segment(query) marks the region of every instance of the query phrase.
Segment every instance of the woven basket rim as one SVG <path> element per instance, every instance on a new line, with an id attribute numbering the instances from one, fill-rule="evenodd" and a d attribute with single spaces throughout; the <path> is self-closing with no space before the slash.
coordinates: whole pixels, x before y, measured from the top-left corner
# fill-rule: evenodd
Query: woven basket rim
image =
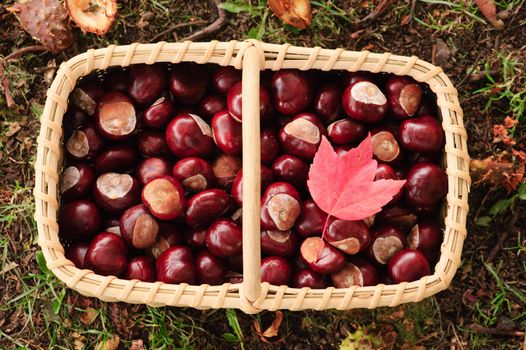
<path id="1" fill-rule="evenodd" d="M 333 308 L 342 309 L 361 307 L 394 306 L 404 302 L 419 301 L 448 287 L 459 265 L 463 242 L 466 236 L 467 198 L 470 181 L 468 167 L 467 138 L 456 90 L 441 69 L 414 56 L 409 57 L 383 53 L 357 52 L 340 49 L 305 48 L 288 45 L 268 44 L 251 40 L 243 42 L 221 42 L 134 44 L 89 50 L 62 63 L 49 90 L 42 118 L 35 167 L 35 186 L 34 193 L 36 204 L 35 218 L 39 235 L 39 242 L 50 270 L 67 285 L 83 294 L 96 296 L 103 300 L 160 305 L 190 306 L 198 308 L 234 307 L 250 313 L 281 308 L 296 310 L 308 308 L 319 309 Z M 62 130 L 61 119 L 67 107 L 67 98 L 79 78 L 95 70 L 141 63 L 169 62 L 176 63 L 184 61 L 230 65 L 240 69 L 254 63 L 261 69 L 277 70 L 287 68 L 332 70 L 339 69 L 354 71 L 387 72 L 400 75 L 410 75 L 416 80 L 427 84 L 436 95 L 442 118 L 442 125 L 446 134 L 445 158 L 449 189 L 446 199 L 448 207 L 440 259 L 433 274 L 414 282 L 366 287 L 313 289 L 305 288 L 299 289 L 262 283 L 258 298 L 252 302 L 245 297 L 243 284 L 224 284 L 219 286 L 153 283 L 123 280 L 112 276 L 99 276 L 88 270 L 80 270 L 64 257 L 64 250 L 58 239 L 57 211 L 59 207 L 57 188 L 62 161 Z M 260 62 L 246 62 L 243 58 L 246 52 L 256 47 Z"/>

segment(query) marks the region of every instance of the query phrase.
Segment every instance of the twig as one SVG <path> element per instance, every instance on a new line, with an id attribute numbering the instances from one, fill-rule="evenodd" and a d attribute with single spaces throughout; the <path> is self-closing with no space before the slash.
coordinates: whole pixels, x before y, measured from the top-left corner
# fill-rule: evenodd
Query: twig
<path id="1" fill-rule="evenodd" d="M 489 328 L 482 326 L 478 324 L 472 324 L 470 327 L 471 330 L 477 333 L 505 336 L 515 336 L 522 337 L 526 335 L 526 333 L 522 331 L 504 330 L 503 330 L 496 328 Z"/>
<path id="2" fill-rule="evenodd" d="M 516 213 L 514 213 L 506 226 L 509 228 L 504 230 L 499 236 L 497 244 L 493 247 L 485 262 L 487 264 L 492 263 L 498 253 L 502 248 L 502 246 L 505 241 L 508 237 L 510 233 L 510 231 L 514 228 L 517 221 L 518 221 L 519 215 Z"/>
<path id="3" fill-rule="evenodd" d="M 49 51 L 42 45 L 32 45 L 17 50 L 13 52 L 4 58 L 3 60 L 7 62 L 9 60 L 15 59 L 25 54 L 33 52 L 42 52 Z"/>
<path id="4" fill-rule="evenodd" d="M 410 28 L 412 28 L 414 15 L 415 15 L 416 5 L 417 0 L 412 0 L 410 12 L 409 17 L 409 24 Z"/>
<path id="5" fill-rule="evenodd" d="M 33 46 L 28 46 L 17 50 L 13 52 L 5 57 L 0 59 L 0 82 L 5 95 L 6 103 L 8 108 L 12 108 L 16 104 L 13 98 L 9 88 L 9 82 L 5 75 L 5 63 L 10 60 L 15 59 L 25 54 L 32 52 L 43 52 L 48 50 L 44 46 L 40 45 L 31 45 Z"/>
<path id="6" fill-rule="evenodd" d="M 153 42 L 157 41 L 161 38 L 173 31 L 177 29 L 185 27 L 194 25 L 198 25 L 206 23 L 204 20 L 199 20 L 195 21 L 186 23 L 180 23 L 173 25 L 155 36 L 149 41 Z"/>
<path id="7" fill-rule="evenodd" d="M 357 24 L 360 27 L 364 26 L 368 23 L 373 21 L 376 19 L 385 11 L 392 1 L 393 0 L 381 0 L 381 2 L 377 5 L 373 11 L 372 11 L 366 16 L 358 21 Z"/>
<path id="8" fill-rule="evenodd" d="M 15 102 L 11 94 L 9 87 L 9 83 L 4 73 L 4 61 L 0 59 L 0 79 L 2 88 L 3 88 L 7 106 L 8 108 L 12 108 L 15 104 Z"/>
<path id="9" fill-rule="evenodd" d="M 218 0 L 214 0 L 216 5 L 219 17 L 212 23 L 206 27 L 188 36 L 184 37 L 181 41 L 192 40 L 197 40 L 207 36 L 221 28 L 226 21 L 226 13 L 220 6 L 222 1 Z"/>
<path id="10" fill-rule="evenodd" d="M 473 65 L 467 71 L 464 77 L 456 84 L 457 88 L 463 85 L 469 77 L 473 72 L 475 68 L 479 63 L 481 58 L 482 58 L 483 51 L 481 50 L 475 60 Z"/>

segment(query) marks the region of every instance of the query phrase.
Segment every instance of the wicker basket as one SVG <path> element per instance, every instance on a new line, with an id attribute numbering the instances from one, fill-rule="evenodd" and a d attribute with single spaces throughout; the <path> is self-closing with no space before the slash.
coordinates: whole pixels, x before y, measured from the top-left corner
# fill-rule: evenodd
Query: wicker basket
<path id="1" fill-rule="evenodd" d="M 456 90 L 441 69 L 415 57 L 349 51 L 267 44 L 251 40 L 243 42 L 229 42 L 132 44 L 127 46 L 112 46 L 83 53 L 62 64 L 47 94 L 47 99 L 42 117 L 35 168 L 36 174 L 34 194 L 36 203 L 35 219 L 38 227 L 39 242 L 50 270 L 69 287 L 87 296 L 94 296 L 106 301 L 119 301 L 152 305 L 190 306 L 198 309 L 217 308 L 238 308 L 247 313 L 255 313 L 264 310 L 291 309 L 289 310 L 372 308 L 419 301 L 448 287 L 459 265 L 462 248 L 466 233 L 467 202 L 470 180 L 468 169 L 469 159 L 462 111 L 458 101 Z M 411 76 L 418 81 L 426 83 L 436 95 L 442 118 L 442 125 L 446 136 L 445 159 L 449 190 L 446 207 L 444 239 L 441 249 L 441 256 L 433 275 L 408 283 L 339 289 L 332 287 L 317 290 L 306 288 L 299 289 L 260 283 L 260 243 L 259 210 L 260 196 L 259 93 L 259 74 L 262 69 L 278 70 L 284 68 L 363 71 L 392 73 Z M 130 64 L 164 62 L 178 63 L 184 61 L 230 65 L 243 70 L 243 170 L 244 174 L 243 209 L 243 252 L 244 282 L 240 284 L 224 284 L 220 286 L 154 283 L 124 280 L 113 276 L 100 276 L 89 270 L 80 270 L 64 257 L 64 249 L 58 238 L 57 212 L 59 208 L 58 187 L 63 155 L 62 138 L 62 117 L 67 108 L 69 95 L 79 78 L 92 72 L 114 66 L 126 67 Z"/>

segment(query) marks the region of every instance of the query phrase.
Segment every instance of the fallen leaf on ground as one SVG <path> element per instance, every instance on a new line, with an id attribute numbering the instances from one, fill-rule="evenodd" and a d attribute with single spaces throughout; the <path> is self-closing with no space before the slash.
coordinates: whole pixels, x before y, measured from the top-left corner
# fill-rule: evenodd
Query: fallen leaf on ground
<path id="1" fill-rule="evenodd" d="M 485 183 L 497 187 L 504 187 L 509 192 L 515 191 L 522 180 L 523 180 L 525 172 L 525 164 L 524 160 L 520 158 L 516 158 L 514 162 L 511 161 L 509 152 L 503 152 L 496 157 L 491 156 L 481 160 L 477 159 L 473 159 L 470 164 L 470 174 L 473 179 L 473 183 L 477 185 Z"/>
<path id="2" fill-rule="evenodd" d="M 16 262 L 10 262 L 6 264 L 4 268 L 0 271 L 0 275 L 2 275 L 10 271 L 19 266 Z"/>
<path id="3" fill-rule="evenodd" d="M 500 19 L 497 18 L 496 6 L 493 0 L 475 0 L 475 3 L 478 7 L 484 16 L 496 29 L 500 30 L 504 30 L 504 22 Z"/>
<path id="4" fill-rule="evenodd" d="M 137 339 L 139 340 L 132 340 L 132 343 L 130 347 L 130 350 L 144 350 L 144 344 L 142 339 Z"/>
<path id="5" fill-rule="evenodd" d="M 290 25 L 299 29 L 304 29 L 310 26 L 312 18 L 311 8 L 309 0 L 269 0 L 268 4 L 274 14 L 286 23 Z"/>
<path id="6" fill-rule="evenodd" d="M 120 339 L 117 335 L 113 335 L 107 338 L 107 339 L 100 342 L 95 346 L 95 350 L 115 350 L 119 347 Z"/>
<path id="7" fill-rule="evenodd" d="M 70 24 L 68 15 L 61 2 L 57 0 L 31 0 L 24 2 L 20 1 L 16 3 L 11 7 L 6 9 L 15 14 L 22 28 L 27 32 L 35 39 L 41 42 L 46 49 L 54 53 L 60 52 L 72 45 L 75 40 L 75 36 L 72 28 Z"/>
<path id="8" fill-rule="evenodd" d="M 90 325 L 96 319 L 98 315 L 98 311 L 97 311 L 93 308 L 89 307 L 84 311 L 80 317 L 80 321 L 85 325 Z"/>
<path id="9" fill-rule="evenodd" d="M 276 311 L 275 316 L 275 318 L 271 325 L 263 332 L 261 332 L 261 328 L 259 322 L 256 320 L 254 320 L 254 328 L 255 328 L 258 335 L 268 338 L 274 337 L 278 335 L 278 333 L 283 317 L 283 313 L 280 311 Z"/>
<path id="10" fill-rule="evenodd" d="M 450 63 L 451 51 L 449 47 L 446 42 L 439 38 L 437 38 L 433 50 L 434 53 L 433 58 L 433 64 L 435 64 L 439 66 L 444 67 L 448 66 Z"/>

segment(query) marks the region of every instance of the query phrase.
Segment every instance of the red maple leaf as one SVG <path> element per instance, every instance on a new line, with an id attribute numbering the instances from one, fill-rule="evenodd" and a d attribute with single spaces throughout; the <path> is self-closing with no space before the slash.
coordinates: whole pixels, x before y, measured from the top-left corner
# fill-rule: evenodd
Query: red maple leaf
<path id="1" fill-rule="evenodd" d="M 336 217 L 343 220 L 360 220 L 380 212 L 382 207 L 390 201 L 401 189 L 406 180 L 374 180 L 378 162 L 372 158 L 373 154 L 370 134 L 366 139 L 357 147 L 350 150 L 343 156 L 338 156 L 327 139 L 323 138 L 309 171 L 309 177 L 307 182 L 308 188 L 313 199 L 320 208 L 328 214 L 326 225 L 330 216 Z"/>

